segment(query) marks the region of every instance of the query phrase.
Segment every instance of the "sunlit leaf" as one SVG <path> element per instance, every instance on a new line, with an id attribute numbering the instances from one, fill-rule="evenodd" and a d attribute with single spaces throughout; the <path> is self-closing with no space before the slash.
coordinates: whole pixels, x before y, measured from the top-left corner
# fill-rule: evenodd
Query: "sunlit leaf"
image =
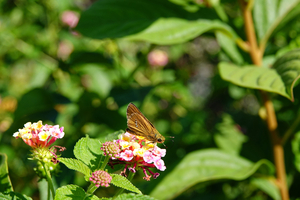
<path id="1" fill-rule="evenodd" d="M 63 163 L 65 165 L 70 169 L 75 170 L 84 174 L 86 179 L 86 181 L 89 177 L 91 173 L 91 170 L 87 167 L 89 166 L 85 165 L 82 161 L 76 159 L 66 158 L 59 158 L 59 161 Z"/>
<path id="2" fill-rule="evenodd" d="M 251 180 L 251 184 L 255 185 L 255 186 L 263 191 L 275 200 L 281 200 L 281 198 L 278 186 L 276 184 L 276 179 L 266 178 L 262 178 L 256 177 L 258 178 L 252 178 Z"/>
<path id="3" fill-rule="evenodd" d="M 300 1 L 298 0 L 275 0 L 277 1 L 269 0 L 261 0 L 257 1 L 254 1 L 253 16 L 256 29 L 258 37 L 258 39 L 264 42 L 266 42 L 270 36 L 280 23 L 284 21 L 286 23 L 287 21 L 292 19 L 298 16 L 300 10 L 298 5 Z"/>
<path id="4" fill-rule="evenodd" d="M 61 199 L 68 200 L 83 200 L 81 199 L 90 200 L 98 200 L 100 199 L 96 196 L 94 195 L 88 195 L 84 190 L 84 189 L 78 186 L 74 185 L 69 185 L 61 187 L 56 190 L 55 200 L 63 200 Z"/>
<path id="5" fill-rule="evenodd" d="M 292 101 L 294 101 L 293 88 L 300 76 L 300 50 L 296 50 L 289 52 L 280 58 L 274 63 L 273 68 L 258 67 L 252 66 L 239 67 L 232 64 L 223 62 L 218 65 L 221 76 L 224 80 L 228 81 L 240 86 L 250 88 L 264 90 L 270 92 L 276 93 L 288 98 Z"/>
<path id="6" fill-rule="evenodd" d="M 84 163 L 89 166 L 90 169 L 92 169 L 92 171 L 99 168 L 101 163 L 101 160 L 103 153 L 100 149 L 101 145 L 100 141 L 96 139 L 92 139 L 87 137 L 85 138 L 81 138 L 76 144 L 74 148 L 74 154 L 76 158 L 80 160 Z"/>
<path id="7" fill-rule="evenodd" d="M 123 194 L 119 195 L 114 199 L 117 200 L 129 200 L 127 199 L 134 200 L 155 200 L 155 198 L 145 195 L 130 193 L 126 193 L 128 194 Z"/>
<path id="8" fill-rule="evenodd" d="M 111 183 L 116 186 L 130 191 L 135 192 L 139 194 L 142 194 L 142 192 L 131 183 L 128 179 L 123 176 L 116 174 L 111 174 L 112 178 L 112 179 Z"/>
<path id="9" fill-rule="evenodd" d="M 13 189 L 9 175 L 8 169 L 7 158 L 6 154 L 4 154 L 0 153 L 0 193 L 8 193 L 12 191 L 13 191 Z"/>

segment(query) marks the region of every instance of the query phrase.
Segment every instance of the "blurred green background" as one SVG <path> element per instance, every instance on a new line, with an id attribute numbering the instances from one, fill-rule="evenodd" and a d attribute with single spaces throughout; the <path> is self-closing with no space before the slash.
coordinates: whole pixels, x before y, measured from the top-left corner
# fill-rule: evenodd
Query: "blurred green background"
<path id="1" fill-rule="evenodd" d="M 73 29 L 77 24 L 81 11 L 86 9 L 93 1 L 87 0 L 50 0 L 46 1 L 24 0 L 0 0 L 0 152 L 8 154 L 9 172 L 15 191 L 26 194 L 34 199 L 40 199 L 38 179 L 33 170 L 34 162 L 27 159 L 30 149 L 21 139 L 17 140 L 11 136 L 27 122 L 35 122 L 42 119 L 43 123 L 58 124 L 65 127 L 65 138 L 56 141 L 56 145 L 64 146 L 68 149 L 61 156 L 74 158 L 72 150 L 78 139 L 87 135 L 93 138 L 100 138 L 115 131 L 126 129 L 126 110 L 128 103 L 133 102 L 164 136 L 174 136 L 174 139 L 166 141 L 167 155 L 164 160 L 167 168 L 157 179 L 147 182 L 142 179 L 142 174 L 136 175 L 133 182 L 144 194 L 148 194 L 180 161 L 186 154 L 195 150 L 213 147 L 217 147 L 226 151 L 241 155 L 254 162 L 264 158 L 272 160 L 272 151 L 265 124 L 258 115 L 264 115 L 264 110 L 259 108 L 261 99 L 257 98 L 257 91 L 240 88 L 222 80 L 218 73 L 216 65 L 221 60 L 230 60 L 220 47 L 213 34 L 207 33 L 187 43 L 169 46 L 158 46 L 143 42 L 131 42 L 124 40 L 96 40 L 83 37 Z M 199 184 L 187 190 L 177 199 L 243 199 L 252 197 L 256 199 L 269 199 L 266 195 L 246 181 L 233 181 Z M 297 115 L 299 108 L 300 89 L 296 87 L 294 91 L 296 101 L 293 103 L 281 96 L 274 96 L 274 102 L 281 130 L 286 130 Z M 289 29 L 281 30 L 273 37 L 265 55 L 272 55 L 280 49 L 290 49 L 291 45 L 299 46 L 300 20 L 294 20 Z M 75 182 L 85 189 L 88 185 L 81 175 L 61 165 L 62 172 L 56 179 L 57 187 Z M 290 176 L 291 196 L 297 196 L 300 177 L 292 163 L 294 158 L 289 143 L 286 148 L 287 171 Z M 243 24 L 241 14 L 236 11 L 238 4 L 234 1 L 224 1 L 225 9 L 229 14 L 230 22 L 238 33 L 243 33 Z M 97 190 L 96 195 L 110 197 L 117 191 L 113 186 L 107 189 Z M 246 62 L 250 62 L 250 58 L 241 52 Z M 152 59 L 150 52 L 157 54 Z"/>

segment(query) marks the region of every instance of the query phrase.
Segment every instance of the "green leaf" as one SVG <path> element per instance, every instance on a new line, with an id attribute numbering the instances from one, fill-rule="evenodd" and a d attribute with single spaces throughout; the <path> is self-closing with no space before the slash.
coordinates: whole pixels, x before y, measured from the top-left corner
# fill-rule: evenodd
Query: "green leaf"
<path id="1" fill-rule="evenodd" d="M 90 37 L 99 39 L 110 38 L 118 38 L 133 34 L 139 32 L 143 30 L 150 25 L 159 18 L 164 17 L 185 17 L 188 13 L 179 6 L 174 5 L 174 4 L 164 0 L 141 1 L 129 0 L 102 0 L 94 3 L 89 9 L 82 13 L 80 20 L 76 28 L 78 30 L 84 35 Z"/>
<path id="2" fill-rule="evenodd" d="M 292 141 L 292 150 L 294 154 L 295 157 L 294 164 L 297 170 L 300 172 L 300 131 L 298 131 L 295 135 Z"/>
<path id="3" fill-rule="evenodd" d="M 274 31 L 280 24 L 282 22 L 286 23 L 287 21 L 286 19 L 290 20 L 298 16 L 294 12 L 294 10 L 298 10 L 297 13 L 299 13 L 299 7 L 297 7 L 300 1 L 298 0 L 275 0 L 270 1 L 266 0 L 257 0 L 259 1 L 255 1 L 253 11 L 253 16 L 258 38 L 261 42 L 266 43 L 266 42 Z M 294 15 L 289 15 L 292 13 Z"/>
<path id="4" fill-rule="evenodd" d="M 256 163 L 253 163 L 241 157 L 235 155 L 229 154 L 219 150 L 215 149 L 208 149 L 204 150 L 200 150 L 190 153 L 176 166 L 174 170 L 165 177 L 152 192 L 150 195 L 151 196 L 161 199 L 170 199 L 174 198 L 192 186 L 198 183 L 215 180 L 229 179 L 236 180 L 243 180 L 247 178 L 253 174 L 258 170 L 260 171 L 260 174 L 270 174 L 274 173 L 274 167 L 269 161 L 265 160 L 261 160 Z"/>
<path id="5" fill-rule="evenodd" d="M 138 40 L 150 42 L 155 44 L 164 45 L 168 45 L 186 42 L 206 32 L 211 31 L 221 31 L 228 35 L 228 37 L 235 39 L 236 35 L 231 28 L 224 23 L 217 21 L 205 20 L 189 21 L 184 19 L 176 18 L 161 18 L 153 23 L 148 28 L 144 30 L 139 33 L 126 37 L 127 39 L 134 40 Z"/>
<path id="6" fill-rule="evenodd" d="M 89 168 L 93 171 L 101 167 L 101 160 L 103 153 L 100 149 L 101 148 L 101 144 L 99 140 L 86 137 L 79 140 L 76 144 L 74 148 L 74 154 L 76 158 L 80 160 L 84 163 L 89 166 Z"/>
<path id="7" fill-rule="evenodd" d="M 119 195 L 114 199 L 117 200 L 129 200 L 127 199 L 134 200 L 156 200 L 155 198 L 145 195 L 140 194 L 128 193 L 127 194 L 123 194 Z"/>
<path id="8" fill-rule="evenodd" d="M 81 161 L 76 159 L 68 158 L 59 158 L 59 161 L 63 163 L 65 165 L 70 169 L 75 170 L 84 174 L 85 176 L 86 181 L 90 176 L 91 175 L 91 171 L 87 165 L 86 165 Z"/>
<path id="9" fill-rule="evenodd" d="M 261 177 L 259 178 L 252 178 L 251 180 L 251 184 L 255 185 L 255 186 L 263 191 L 271 197 L 276 200 L 281 200 L 281 197 L 279 189 L 276 185 L 275 182 L 276 182 L 275 178 L 265 178 Z"/>
<path id="10" fill-rule="evenodd" d="M 103 143 L 107 141 L 110 141 L 117 140 L 119 135 L 124 133 L 124 131 L 122 130 L 118 130 L 120 131 L 117 131 L 113 133 L 106 135 L 105 137 L 99 138 L 100 142 Z"/>
<path id="11" fill-rule="evenodd" d="M 126 178 L 120 175 L 116 174 L 111 174 L 112 178 L 112 179 L 111 183 L 116 186 L 119 187 L 123 188 L 130 191 L 135 192 L 139 194 L 142 194 L 142 192 L 137 188 Z"/>
<path id="12" fill-rule="evenodd" d="M 234 154 L 239 154 L 240 151 L 242 147 L 242 145 L 247 139 L 247 138 L 237 127 L 230 115 L 226 114 L 225 113 L 222 117 L 222 122 L 216 125 L 216 128 L 218 132 L 214 135 L 214 139 L 218 147 L 229 153 Z"/>
<path id="13" fill-rule="evenodd" d="M 10 192 L 6 194 L 4 194 L 0 192 L 0 199 L 3 200 L 32 200 L 32 198 L 27 196 L 23 194 L 12 192 Z"/>
<path id="14" fill-rule="evenodd" d="M 278 59 L 273 65 L 273 67 L 281 77 L 282 81 L 284 82 L 287 94 L 290 96 L 292 101 L 294 101 L 293 89 L 296 84 L 297 81 L 300 77 L 300 49 L 296 49 L 287 53 Z"/>
<path id="15" fill-rule="evenodd" d="M 212 30 L 221 30 L 226 32 L 232 37 L 236 37 L 232 29 L 224 23 L 217 21 L 213 21 L 207 20 L 209 17 L 215 19 L 214 17 L 215 13 L 207 13 L 212 11 L 208 9 L 203 9 L 193 14 L 186 11 L 181 7 L 165 0 L 140 1 L 130 0 L 102 0 L 94 3 L 87 11 L 83 12 L 77 28 L 82 34 L 89 37 L 98 39 L 111 38 L 125 38 L 133 40 L 141 40 L 163 45 L 180 43 L 188 41 L 196 37 L 205 32 Z M 194 21 L 197 19 L 207 19 L 203 20 Z"/>
<path id="16" fill-rule="evenodd" d="M 8 171 L 7 156 L 6 154 L 0 153 L 0 192 L 5 193 L 7 193 L 13 191 L 13 189 L 9 175 Z"/>
<path id="17" fill-rule="evenodd" d="M 99 198 L 94 195 L 89 195 L 80 187 L 76 185 L 66 185 L 68 186 L 64 186 L 57 189 L 56 192 L 55 199 L 53 200 L 84 200 L 99 200 Z"/>
<path id="18" fill-rule="evenodd" d="M 279 94 L 286 97 L 292 101 L 294 101 L 293 88 L 300 76 L 300 50 L 298 49 L 287 53 L 281 57 L 274 63 L 273 68 L 258 67 L 252 66 L 239 67 L 229 63 L 222 62 L 218 65 L 220 74 L 223 79 L 232 83 L 243 87 L 262 90 Z"/>
<path id="19" fill-rule="evenodd" d="M 234 40 L 227 35 L 220 31 L 216 31 L 216 37 L 218 41 L 218 42 L 221 47 L 232 60 L 233 61 L 237 64 L 242 64 L 243 62 L 243 58 L 238 50 L 237 46 Z"/>

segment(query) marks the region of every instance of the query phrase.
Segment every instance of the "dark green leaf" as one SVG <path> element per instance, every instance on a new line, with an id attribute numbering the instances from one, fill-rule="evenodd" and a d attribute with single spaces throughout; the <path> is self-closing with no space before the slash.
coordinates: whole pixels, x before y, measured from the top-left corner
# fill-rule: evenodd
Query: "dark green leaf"
<path id="1" fill-rule="evenodd" d="M 4 154 L 0 153 L 0 192 L 5 193 L 7 193 L 13 191 L 13 188 L 10 179 L 8 171 L 7 158 L 6 154 Z"/>
<path id="2" fill-rule="evenodd" d="M 142 194 L 142 192 L 131 183 L 128 179 L 123 176 L 116 174 L 111 174 L 112 178 L 112 179 L 111 183 L 116 186 L 130 191 L 135 192 L 139 194 Z"/>
<path id="3" fill-rule="evenodd" d="M 94 195 L 88 195 L 81 187 L 74 185 L 69 185 L 61 187 L 56 190 L 55 200 L 84 200 L 99 200 L 99 198 Z"/>
<path id="4" fill-rule="evenodd" d="M 169 199 L 173 198 L 177 196 L 192 186 L 198 183 L 215 180 L 227 179 L 238 180 L 243 180 L 247 178 L 253 174 L 258 170 L 260 170 L 260 174 L 270 174 L 274 173 L 274 167 L 269 161 L 265 160 L 261 160 L 256 163 L 253 163 L 241 157 L 235 155 L 229 154 L 219 150 L 215 149 L 208 149 L 204 150 L 200 150 L 193 152 L 189 154 L 176 166 L 174 170 L 165 177 L 152 192 L 150 195 L 151 196 L 161 199 Z"/>

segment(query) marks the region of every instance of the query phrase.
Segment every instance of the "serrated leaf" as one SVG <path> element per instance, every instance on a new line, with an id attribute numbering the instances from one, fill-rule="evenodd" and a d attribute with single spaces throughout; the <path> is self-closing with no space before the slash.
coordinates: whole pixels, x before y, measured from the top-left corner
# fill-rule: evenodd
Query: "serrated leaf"
<path id="1" fill-rule="evenodd" d="M 300 49 L 289 52 L 280 58 L 274 63 L 273 68 L 257 67 L 253 65 L 249 66 L 241 67 L 228 63 L 224 62 L 219 63 L 218 67 L 221 77 L 225 80 L 246 88 L 258 89 L 279 94 L 286 97 L 292 101 L 294 101 L 293 88 L 296 82 L 300 76 Z"/>
<path id="2" fill-rule="evenodd" d="M 126 178 L 120 175 L 116 174 L 111 174 L 112 178 L 112 179 L 111 183 L 116 186 L 130 191 L 135 192 L 139 194 L 142 194 L 142 192 L 137 188 Z"/>
<path id="3" fill-rule="evenodd" d="M 76 159 L 68 158 L 59 158 L 59 161 L 63 163 L 65 165 L 70 169 L 75 170 L 84 174 L 86 179 L 88 179 L 90 177 L 91 171 L 88 166 L 81 161 Z"/>
<path id="4" fill-rule="evenodd" d="M 81 138 L 76 144 L 74 148 L 74 154 L 76 158 L 80 160 L 84 163 L 89 166 L 89 168 L 93 171 L 97 169 L 101 166 L 101 160 L 103 153 L 100 149 L 101 148 L 101 144 L 99 140 L 86 137 L 87 138 Z"/>
<path id="5" fill-rule="evenodd" d="M 252 178 L 251 180 L 251 184 L 255 185 L 255 186 L 263 191 L 275 200 L 281 200 L 281 197 L 279 189 L 276 185 L 276 180 L 275 178 L 271 179 L 272 178 L 266 178 L 260 177 L 258 178 Z"/>
<path id="6" fill-rule="evenodd" d="M 274 173 L 274 166 L 269 161 L 265 160 L 261 160 L 256 163 L 253 163 L 241 157 L 235 155 L 229 154 L 219 150 L 215 149 L 207 149 L 205 150 L 199 150 L 188 154 L 175 168 L 175 169 L 164 178 L 151 193 L 150 196 L 152 196 L 161 199 L 170 199 L 174 198 L 192 186 L 198 183 L 215 180 L 229 179 L 234 180 L 243 180 L 247 178 L 253 174 L 258 170 L 260 171 L 260 174 L 267 174 L 269 175 Z"/>
<path id="7" fill-rule="evenodd" d="M 123 194 L 119 195 L 114 199 L 117 200 L 129 200 L 127 199 L 134 200 L 156 200 L 156 199 L 147 195 L 136 194 L 132 193 L 126 193 L 128 194 Z"/>
<path id="8" fill-rule="evenodd" d="M 13 189 L 9 175 L 8 168 L 7 159 L 7 155 L 2 153 L 0 153 L 0 192 L 4 193 L 8 193 L 12 191 L 13 191 Z"/>
<path id="9" fill-rule="evenodd" d="M 76 185 L 66 185 L 68 186 L 64 186 L 57 189 L 56 192 L 55 199 L 53 200 L 84 200 L 99 200 L 99 198 L 97 196 L 93 195 L 89 195 L 80 187 Z"/>
<path id="10" fill-rule="evenodd" d="M 259 40 L 265 43 L 269 38 L 274 31 L 282 22 L 286 23 L 290 20 L 298 16 L 299 12 L 299 0 L 258 0 L 259 1 L 254 1 L 253 14 L 254 22 Z M 296 13 L 293 12 L 296 11 Z"/>
<path id="11" fill-rule="evenodd" d="M 230 115 L 226 114 L 225 113 L 222 117 L 222 122 L 217 124 L 216 126 L 217 132 L 214 136 L 214 139 L 218 147 L 229 153 L 235 154 L 238 155 L 241 149 L 242 145 L 247 139 L 247 138 L 236 126 L 236 125 Z"/>
<path id="12" fill-rule="evenodd" d="M 0 199 L 3 200 L 32 200 L 32 198 L 27 196 L 23 194 L 12 192 L 10 192 L 6 194 L 4 194 L 0 192 Z"/>

